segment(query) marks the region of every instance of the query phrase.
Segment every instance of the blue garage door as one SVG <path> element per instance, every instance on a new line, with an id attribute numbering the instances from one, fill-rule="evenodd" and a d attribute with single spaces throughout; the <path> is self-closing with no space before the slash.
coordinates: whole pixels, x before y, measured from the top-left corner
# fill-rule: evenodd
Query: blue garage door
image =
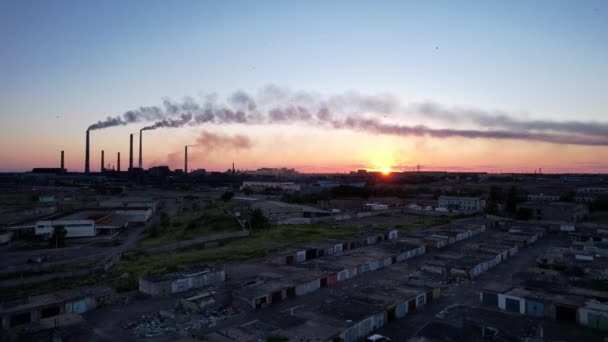
<path id="1" fill-rule="evenodd" d="M 526 300 L 526 311 L 527 315 L 539 317 L 543 317 L 544 315 L 544 305 L 543 303 L 534 301 Z"/>

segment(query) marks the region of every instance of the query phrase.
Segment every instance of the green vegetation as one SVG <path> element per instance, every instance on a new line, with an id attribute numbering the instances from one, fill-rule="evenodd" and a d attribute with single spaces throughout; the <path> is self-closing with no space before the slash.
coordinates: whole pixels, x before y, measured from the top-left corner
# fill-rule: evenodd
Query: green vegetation
<path id="1" fill-rule="evenodd" d="M 231 200 L 234 196 L 234 192 L 230 191 L 225 191 L 221 196 L 221 200 L 225 202 L 227 202 Z"/>
<path id="2" fill-rule="evenodd" d="M 249 237 L 229 240 L 222 246 L 211 249 L 202 249 L 194 248 L 155 254 L 146 253 L 144 248 L 184 239 L 180 236 L 195 237 L 213 232 L 212 224 L 224 229 L 239 229 L 238 224 L 219 207 L 212 207 L 201 211 L 188 211 L 172 219 L 169 228 L 165 231 L 159 232 L 159 236 L 155 238 L 148 237 L 140 243 L 138 249 L 125 255 L 109 272 L 82 277 L 51 281 L 38 285 L 9 289 L 0 294 L 0 298 L 15 298 L 82 286 L 89 286 L 97 284 L 107 284 L 119 291 L 129 291 L 137 289 L 139 279 L 142 275 L 175 272 L 181 266 L 215 262 L 232 262 L 263 258 L 271 250 L 293 247 L 313 242 L 340 238 L 375 229 L 396 228 L 403 231 L 411 229 L 449 223 L 450 217 L 402 217 L 408 223 L 378 225 L 359 228 L 355 221 L 335 224 L 289 225 L 257 230 Z M 395 218 L 401 221 L 401 216 Z M 226 219 L 230 218 L 230 225 Z"/>
<path id="3" fill-rule="evenodd" d="M 225 212 L 225 206 L 210 206 L 201 210 L 193 210 L 185 211 L 173 218 L 163 215 L 161 217 L 160 224 L 152 225 L 147 232 L 148 235 L 140 242 L 139 248 L 144 249 L 152 247 L 200 237 L 227 231 L 236 231 L 242 229 L 234 217 Z"/>
<path id="4" fill-rule="evenodd" d="M 270 227 L 270 223 L 268 219 L 263 213 L 261 209 L 258 208 L 253 211 L 249 220 L 249 225 L 252 230 L 256 230 L 269 228 Z"/>
<path id="5" fill-rule="evenodd" d="M 278 334 L 271 334 L 273 335 L 268 335 L 266 338 L 266 342 L 286 342 L 290 340 L 286 337 L 282 335 Z"/>

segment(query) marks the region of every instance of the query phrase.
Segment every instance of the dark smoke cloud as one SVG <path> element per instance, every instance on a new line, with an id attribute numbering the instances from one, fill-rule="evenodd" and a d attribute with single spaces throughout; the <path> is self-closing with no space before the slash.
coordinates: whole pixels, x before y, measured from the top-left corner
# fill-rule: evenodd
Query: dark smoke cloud
<path id="1" fill-rule="evenodd" d="M 416 113 L 426 116 L 444 121 L 453 122 L 472 122 L 482 127 L 495 128 L 502 128 L 511 130 L 528 131 L 547 131 L 560 132 L 608 137 L 608 123 L 592 122 L 564 121 L 536 120 L 523 120 L 515 118 L 507 113 L 500 111 L 485 111 L 476 109 L 456 108 L 447 108 L 435 103 L 430 102 L 408 105 L 407 112 Z"/>
<path id="2" fill-rule="evenodd" d="M 220 150 L 242 150 L 251 148 L 254 145 L 249 137 L 241 134 L 230 135 L 214 133 L 206 131 L 202 131 L 200 135 L 197 139 L 197 145 L 188 145 L 191 146 L 196 146 L 199 148 L 203 149 L 208 153 Z"/>
<path id="3" fill-rule="evenodd" d="M 379 134 L 386 134 L 402 136 L 426 136 L 438 138 L 452 138 L 456 137 L 465 138 L 507 139 L 548 142 L 558 144 L 587 145 L 592 146 L 608 146 L 608 139 L 600 137 L 546 133 L 527 132 L 523 131 L 477 130 L 437 129 L 430 128 L 422 125 L 410 126 L 383 123 L 376 119 L 355 118 L 350 117 L 340 121 L 332 121 L 332 127 L 342 129 L 348 129 L 370 133 Z"/>
<path id="4" fill-rule="evenodd" d="M 594 145 L 608 145 L 608 123 L 571 121 L 565 122 L 546 120 L 522 120 L 504 112 L 457 108 L 448 108 L 432 102 L 416 103 L 404 105 L 396 97 L 386 94 L 368 96 L 355 92 L 348 92 L 339 95 L 325 96 L 312 92 L 292 91 L 288 88 L 270 85 L 260 90 L 254 97 L 243 91 L 238 91 L 227 97 L 224 102 L 216 95 L 207 95 L 200 104 L 189 96 L 181 102 L 163 101 L 162 107 L 144 107 L 124 113 L 122 117 L 110 117 L 89 127 L 89 129 L 98 129 L 138 122 L 157 121 L 143 130 L 167 127 L 173 128 L 209 124 L 304 124 L 329 128 L 349 129 L 378 134 L 394 134 L 404 136 L 429 136 L 439 138 L 453 137 L 539 141 L 561 144 Z M 424 126 L 394 124 L 396 120 L 415 120 L 421 117 L 431 118 L 452 126 L 457 123 L 466 122 L 472 123 L 479 128 L 473 129 L 437 129 Z M 380 121 L 380 117 L 389 118 Z"/>
<path id="5" fill-rule="evenodd" d="M 141 129 L 142 130 L 153 130 L 159 128 L 176 128 L 181 127 L 190 122 L 191 122 L 192 118 L 192 114 L 188 113 L 189 114 L 183 114 L 177 119 L 168 119 L 157 122 L 151 126 L 147 126 Z"/>

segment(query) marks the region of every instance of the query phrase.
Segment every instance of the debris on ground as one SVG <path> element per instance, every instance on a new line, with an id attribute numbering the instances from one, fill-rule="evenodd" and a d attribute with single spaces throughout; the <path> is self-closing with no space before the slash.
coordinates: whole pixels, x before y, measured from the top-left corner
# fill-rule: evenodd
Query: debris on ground
<path id="1" fill-rule="evenodd" d="M 239 310 L 233 307 L 221 307 L 206 311 L 198 315 L 189 315 L 180 317 L 180 313 L 173 310 L 163 310 L 157 314 L 151 315 L 143 315 L 138 320 L 131 322 L 125 326 L 125 329 L 132 330 L 135 335 L 139 337 L 152 337 L 176 334 L 180 336 L 187 336 L 193 331 L 213 327 L 225 320 L 239 314 Z"/>

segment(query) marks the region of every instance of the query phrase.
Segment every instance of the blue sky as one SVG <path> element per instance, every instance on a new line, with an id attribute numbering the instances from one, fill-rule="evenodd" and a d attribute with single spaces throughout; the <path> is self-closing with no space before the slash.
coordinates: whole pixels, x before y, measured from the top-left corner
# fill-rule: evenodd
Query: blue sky
<path id="1" fill-rule="evenodd" d="M 102 117 L 119 114 L 138 106 L 159 104 L 162 98 L 180 99 L 184 96 L 210 92 L 228 93 L 240 89 L 253 91 L 269 83 L 324 93 L 354 90 L 366 93 L 392 93 L 406 101 L 432 100 L 442 104 L 504 110 L 535 118 L 562 120 L 605 120 L 608 107 L 608 3 L 603 1 L 191 1 L 60 1 L 3 0 L 0 4 L 0 111 L 3 133 L 35 136 L 38 130 L 80 129 Z"/>

